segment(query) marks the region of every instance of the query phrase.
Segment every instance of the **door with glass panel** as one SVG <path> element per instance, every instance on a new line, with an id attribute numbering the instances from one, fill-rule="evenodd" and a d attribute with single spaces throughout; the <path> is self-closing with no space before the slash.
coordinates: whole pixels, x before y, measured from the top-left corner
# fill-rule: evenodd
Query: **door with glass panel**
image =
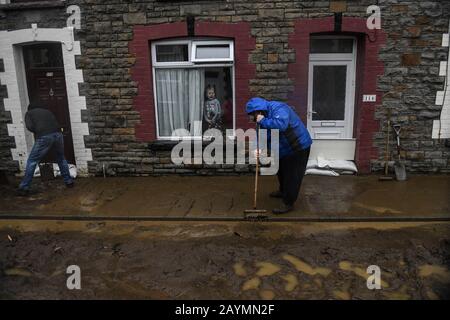
<path id="1" fill-rule="evenodd" d="M 308 114 L 308 128 L 311 134 L 314 139 L 349 139 L 353 138 L 353 123 L 355 92 L 355 70 L 356 52 L 355 39 L 351 38 L 321 37 L 312 39 L 309 66 Z"/>

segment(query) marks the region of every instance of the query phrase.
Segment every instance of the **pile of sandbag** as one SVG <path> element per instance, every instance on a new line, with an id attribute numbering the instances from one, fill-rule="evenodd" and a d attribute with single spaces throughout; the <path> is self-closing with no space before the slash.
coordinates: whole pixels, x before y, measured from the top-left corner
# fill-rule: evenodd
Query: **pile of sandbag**
<path id="1" fill-rule="evenodd" d="M 357 173 L 357 169 L 355 164 L 353 161 L 343 160 L 328 160 L 322 157 L 317 157 L 317 159 L 312 159 L 308 160 L 307 169 L 305 174 L 308 175 L 338 176 L 343 175 L 352 175 Z"/>

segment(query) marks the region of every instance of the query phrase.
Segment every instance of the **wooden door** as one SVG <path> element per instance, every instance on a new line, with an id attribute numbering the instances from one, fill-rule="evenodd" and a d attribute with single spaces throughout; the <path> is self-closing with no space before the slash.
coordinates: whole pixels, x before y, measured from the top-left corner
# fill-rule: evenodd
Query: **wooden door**
<path id="1" fill-rule="evenodd" d="M 63 61 L 62 57 L 61 44 L 57 43 L 47 43 L 45 44 L 39 44 L 24 46 L 24 56 L 27 80 L 28 92 L 30 101 L 37 99 L 49 109 L 55 116 L 61 127 L 64 138 L 65 159 L 70 163 L 75 165 L 75 160 L 67 95 Z M 52 150 L 43 161 L 48 161 L 55 162 L 55 156 Z"/>

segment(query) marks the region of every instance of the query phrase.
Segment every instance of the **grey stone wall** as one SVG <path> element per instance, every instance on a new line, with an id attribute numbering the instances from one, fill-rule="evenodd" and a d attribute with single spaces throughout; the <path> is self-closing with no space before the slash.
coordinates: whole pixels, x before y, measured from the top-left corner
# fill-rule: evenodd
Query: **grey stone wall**
<path id="1" fill-rule="evenodd" d="M 79 89 L 86 96 L 87 110 L 82 113 L 83 120 L 89 123 L 90 136 L 85 137 L 86 147 L 92 149 L 93 161 L 89 163 L 89 171 L 93 174 L 101 174 L 104 165 L 109 175 L 143 175 L 173 173 L 194 174 L 228 174 L 249 172 L 249 167 L 210 166 L 206 168 L 202 166 L 176 167 L 169 162 L 170 151 L 160 145 L 135 141 L 135 126 L 140 120 L 140 114 L 132 108 L 133 98 L 137 92 L 137 84 L 131 80 L 130 69 L 135 61 L 128 49 L 128 42 L 133 38 L 132 27 L 136 24 L 155 24 L 185 21 L 186 15 L 191 14 L 201 21 L 236 22 L 245 21 L 251 24 L 251 34 L 256 38 L 256 46 L 249 58 L 256 66 L 256 78 L 250 80 L 251 92 L 269 99 L 286 100 L 293 87 L 292 80 L 288 78 L 288 65 L 295 61 L 295 53 L 288 43 L 288 37 L 293 31 L 294 21 L 298 19 L 330 16 L 335 12 L 343 11 L 345 16 L 367 17 L 366 7 L 375 3 L 371 0 L 351 1 L 305 1 L 283 0 L 275 1 L 253 0 L 200 1 L 110 0 L 68 0 L 66 5 L 77 4 L 82 8 L 82 29 L 76 31 L 76 40 L 80 40 L 82 53 L 77 60 L 77 67 L 83 69 L 85 84 Z M 412 172 L 434 172 L 449 173 L 450 150 L 442 143 L 431 139 L 432 121 L 438 118 L 441 107 L 434 105 L 436 91 L 443 89 L 444 78 L 438 76 L 439 62 L 447 59 L 447 49 L 441 46 L 442 34 L 447 31 L 450 8 L 450 1 L 420 1 L 378 0 L 382 13 L 383 29 L 388 35 L 387 45 L 381 52 L 380 58 L 385 62 L 385 75 L 379 79 L 378 88 L 387 94 L 376 112 L 376 118 L 381 121 L 381 129 L 372 143 L 380 148 L 379 160 L 372 160 L 373 171 L 381 169 L 383 157 L 385 130 L 386 108 L 392 108 L 392 121 L 403 125 L 402 141 L 406 152 L 408 170 Z M 36 10 L 6 12 L 6 17 L 0 19 L 0 29 L 16 29 L 26 27 L 35 22 L 42 27 L 64 27 L 67 15 L 64 8 Z M 3 136 L 8 115 L 2 117 L 0 108 L 0 151 L 10 147 Z"/>
<path id="2" fill-rule="evenodd" d="M 13 30 L 29 28 L 32 23 L 37 23 L 39 28 L 58 28 L 65 27 L 67 16 L 65 13 L 65 7 L 41 7 L 43 8 L 9 10 L 3 11 L 3 18 L 0 19 L 0 30 Z"/>
<path id="3" fill-rule="evenodd" d="M 439 77 L 439 69 L 440 61 L 447 61 L 448 48 L 442 46 L 442 34 L 448 32 L 450 9 L 450 1 L 384 1 L 390 5 L 383 8 L 383 27 L 388 35 L 386 47 L 382 50 L 380 58 L 385 64 L 385 75 L 379 79 L 378 88 L 386 94 L 383 100 L 383 106 L 376 111 L 376 118 L 381 120 L 381 132 L 376 135 L 374 143 L 382 150 L 385 143 L 387 108 L 391 109 L 393 122 L 402 125 L 401 142 L 406 151 L 401 154 L 406 157 L 406 163 L 408 170 L 413 172 L 450 173 L 450 148 L 446 147 L 445 140 L 440 141 L 431 139 L 433 120 L 438 119 L 442 106 L 435 106 L 436 92 L 444 89 L 445 77 Z M 373 169 L 380 169 L 383 161 L 373 161 Z M 394 140 L 391 144 L 391 150 L 395 150 L 396 146 Z"/>
<path id="4" fill-rule="evenodd" d="M 9 123 L 11 123 L 11 117 L 10 112 L 6 112 L 3 101 L 4 98 L 7 97 L 7 89 L 5 85 L 0 85 L 0 171 L 10 172 L 14 172 L 18 170 L 18 165 L 12 159 L 10 149 L 15 147 L 14 140 L 13 138 L 8 136 L 7 125 Z M 4 72 L 4 63 L 2 59 L 0 59 L 0 72 Z"/>
<path id="5" fill-rule="evenodd" d="M 4 107 L 3 98 L 6 97 L 6 86 L 0 84 L 0 171 L 10 172 L 10 173 L 18 171 L 18 163 L 12 160 L 12 155 L 10 149 L 15 147 L 14 138 L 9 136 L 7 129 L 7 124 L 12 122 L 10 112 L 6 112 Z"/>

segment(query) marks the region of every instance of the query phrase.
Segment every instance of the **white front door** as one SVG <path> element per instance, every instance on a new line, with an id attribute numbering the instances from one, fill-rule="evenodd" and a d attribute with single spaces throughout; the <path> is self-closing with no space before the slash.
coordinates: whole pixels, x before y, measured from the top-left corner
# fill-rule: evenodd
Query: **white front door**
<path id="1" fill-rule="evenodd" d="M 355 90 L 355 43 L 350 47 L 353 52 L 343 53 L 310 53 L 309 72 L 308 105 L 308 127 L 313 139 L 353 139 L 353 129 Z"/>

